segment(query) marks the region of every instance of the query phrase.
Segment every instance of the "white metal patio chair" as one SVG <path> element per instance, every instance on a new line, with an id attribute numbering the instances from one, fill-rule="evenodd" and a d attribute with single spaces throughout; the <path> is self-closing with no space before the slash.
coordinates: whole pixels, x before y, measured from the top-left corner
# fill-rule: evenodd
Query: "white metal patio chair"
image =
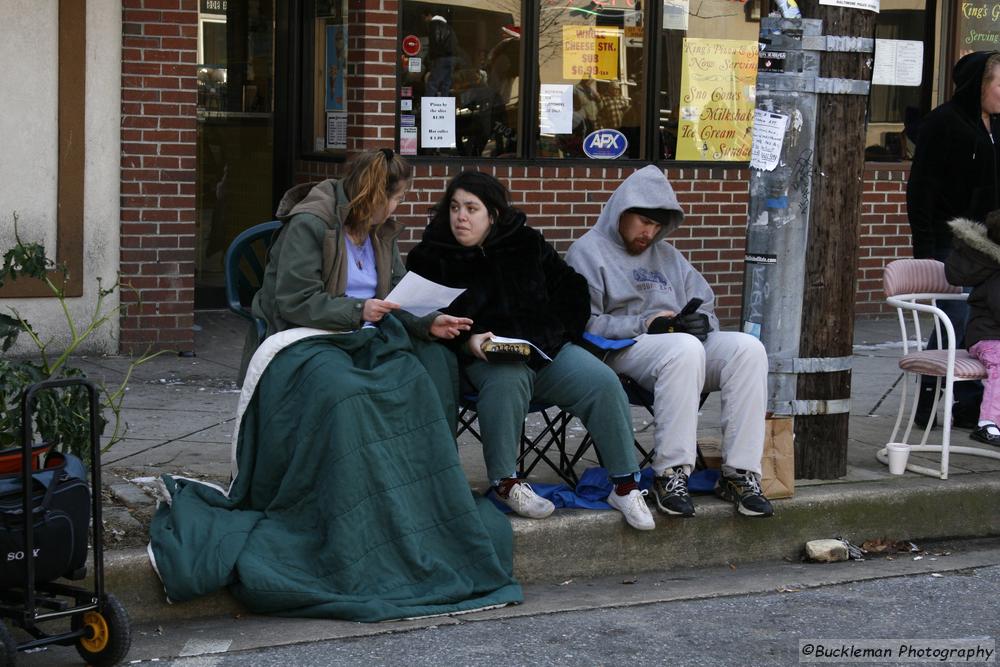
<path id="1" fill-rule="evenodd" d="M 884 270 L 884 288 L 888 303 L 896 308 L 901 331 L 902 351 L 899 366 L 904 373 L 898 414 L 889 442 L 908 443 L 915 420 L 921 374 L 936 377 L 934 401 L 928 422 L 918 443 L 911 445 L 910 452 L 940 452 L 940 470 L 908 462 L 907 470 L 944 479 L 948 478 L 950 452 L 1000 459 L 1000 452 L 976 447 L 950 445 L 954 382 L 985 379 L 987 375 L 985 367 L 963 349 L 956 349 L 953 325 L 947 315 L 936 304 L 943 300 L 966 300 L 968 295 L 946 281 L 944 263 L 931 259 L 904 259 L 891 262 Z M 938 341 L 948 340 L 947 348 L 935 350 L 923 350 L 925 338 L 920 319 L 921 314 L 930 315 Z M 942 379 L 944 383 L 944 411 L 941 444 L 927 444 L 937 410 Z M 875 455 L 880 462 L 887 463 L 887 450 L 884 446 Z M 913 395 L 908 406 L 909 389 L 912 385 Z M 905 428 L 902 420 L 907 413 Z M 897 438 L 902 427 L 902 438 Z"/>

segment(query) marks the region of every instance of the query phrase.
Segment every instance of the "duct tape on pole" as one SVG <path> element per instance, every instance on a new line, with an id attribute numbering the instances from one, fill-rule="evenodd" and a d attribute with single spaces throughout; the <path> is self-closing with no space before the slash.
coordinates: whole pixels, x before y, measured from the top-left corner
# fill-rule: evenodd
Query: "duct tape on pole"
<path id="1" fill-rule="evenodd" d="M 819 37 L 823 24 L 817 20 L 768 17 L 761 20 L 761 56 L 758 66 L 753 155 L 751 160 L 750 199 L 747 226 L 743 300 L 741 327 L 743 331 L 760 339 L 772 359 L 797 358 L 800 339 L 805 268 L 804 259 L 808 237 L 809 199 L 812 183 L 815 149 L 816 95 L 813 91 L 819 70 L 819 53 L 801 48 L 806 37 Z M 771 372 L 768 379 L 769 411 L 787 415 L 782 409 L 796 400 L 796 377 L 792 374 Z"/>

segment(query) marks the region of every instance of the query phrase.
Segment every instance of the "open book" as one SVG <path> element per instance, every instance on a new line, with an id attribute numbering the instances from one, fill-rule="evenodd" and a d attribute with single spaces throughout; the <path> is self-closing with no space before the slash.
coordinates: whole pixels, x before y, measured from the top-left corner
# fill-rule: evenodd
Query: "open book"
<path id="1" fill-rule="evenodd" d="M 532 350 L 546 361 L 552 362 L 551 358 L 540 349 L 529 341 L 524 339 L 493 336 L 484 343 L 483 347 L 488 359 L 499 361 L 527 360 Z"/>

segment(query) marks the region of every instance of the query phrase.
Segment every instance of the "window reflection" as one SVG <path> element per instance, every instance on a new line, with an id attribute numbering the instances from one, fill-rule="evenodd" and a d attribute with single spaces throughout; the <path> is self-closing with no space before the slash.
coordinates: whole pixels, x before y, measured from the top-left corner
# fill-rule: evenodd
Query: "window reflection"
<path id="1" fill-rule="evenodd" d="M 404 2 L 402 9 L 402 28 L 400 36 L 400 153 L 414 155 L 454 155 L 496 157 L 514 157 L 517 153 L 519 130 L 518 113 L 521 64 L 520 3 L 513 0 L 460 0 L 456 4 L 442 5 L 420 2 Z"/>
<path id="2" fill-rule="evenodd" d="M 643 158 L 644 129 L 642 120 L 645 95 L 644 59 L 644 24 L 642 3 L 636 0 L 608 0 L 599 4 L 586 0 L 576 0 L 570 3 L 544 2 L 539 9 L 539 106 L 537 154 L 541 157 L 584 157 L 583 142 L 590 133 L 600 129 L 615 129 L 623 134 L 629 144 L 623 157 Z M 571 105 L 560 103 L 560 99 L 571 100 Z"/>

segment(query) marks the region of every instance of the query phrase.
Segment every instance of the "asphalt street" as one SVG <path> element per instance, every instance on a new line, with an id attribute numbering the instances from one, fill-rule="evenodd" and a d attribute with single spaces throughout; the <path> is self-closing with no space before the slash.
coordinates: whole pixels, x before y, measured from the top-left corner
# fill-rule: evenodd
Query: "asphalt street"
<path id="1" fill-rule="evenodd" d="M 624 608 L 607 608 L 465 624 L 345 641 L 326 641 L 229 655 L 213 660 L 205 656 L 173 661 L 177 667 L 196 665 L 230 666 L 343 665 L 680 665 L 731 666 L 800 664 L 800 649 L 812 644 L 835 648 L 867 639 L 884 640 L 886 647 L 895 650 L 902 644 L 934 647 L 943 639 L 965 639 L 991 649 L 1000 630 L 995 601 L 1000 594 L 1000 566 L 951 573 L 945 576 L 917 575 L 830 586 L 818 589 L 660 603 Z"/>
<path id="2" fill-rule="evenodd" d="M 282 667 L 289 665 L 538 665 L 665 665 L 704 666 L 799 665 L 801 650 L 811 655 L 810 645 L 827 647 L 828 651 L 861 643 L 865 639 L 883 640 L 886 648 L 897 652 L 900 645 L 936 647 L 942 639 L 963 639 L 991 650 L 1000 628 L 995 602 L 1000 594 L 1000 566 L 935 575 L 925 574 L 837 585 L 816 589 L 658 603 L 624 608 L 605 608 L 432 628 L 359 639 L 320 642 L 228 655 L 214 659 L 204 656 L 173 661 L 177 667 L 196 665 Z M 906 655 L 921 656 L 911 649 Z"/>
<path id="3" fill-rule="evenodd" d="M 458 616 L 371 624 L 244 615 L 136 625 L 130 663 L 184 667 L 336 665 L 570 665 L 798 665 L 806 646 L 838 647 L 876 639 L 895 650 L 901 642 L 953 640 L 974 641 L 989 649 L 1000 633 L 996 602 L 1000 593 L 1000 539 L 919 545 L 919 551 L 831 564 L 782 561 L 715 567 L 687 568 L 525 586 L 524 604 Z M 19 658 L 19 665 L 79 665 L 74 649 L 54 647 Z"/>

